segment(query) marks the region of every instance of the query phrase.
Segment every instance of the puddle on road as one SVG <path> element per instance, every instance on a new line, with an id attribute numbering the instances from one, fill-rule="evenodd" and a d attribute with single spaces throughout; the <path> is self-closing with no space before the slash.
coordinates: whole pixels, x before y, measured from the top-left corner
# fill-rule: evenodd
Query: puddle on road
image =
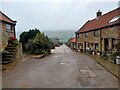
<path id="1" fill-rule="evenodd" d="M 58 64 L 68 64 L 65 62 L 61 62 Z"/>
<path id="2" fill-rule="evenodd" d="M 59 62 L 59 64 L 69 64 L 75 62 L 77 62 L 77 60 L 70 60 L 72 61 L 63 62 Z"/>
<path id="3" fill-rule="evenodd" d="M 97 77 L 95 73 L 91 70 L 87 69 L 83 69 L 85 70 L 80 70 L 81 73 L 86 76 L 90 78 L 94 78 Z"/>

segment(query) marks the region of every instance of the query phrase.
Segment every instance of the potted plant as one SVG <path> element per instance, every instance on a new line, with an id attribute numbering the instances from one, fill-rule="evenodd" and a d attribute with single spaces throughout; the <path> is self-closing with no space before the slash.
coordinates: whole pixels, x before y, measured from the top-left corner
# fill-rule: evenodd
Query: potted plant
<path id="1" fill-rule="evenodd" d="M 100 55 L 100 51 L 97 51 L 97 55 Z"/>
<path id="2" fill-rule="evenodd" d="M 114 52 L 113 54 L 111 54 L 110 58 L 111 62 L 115 64 L 119 62 L 118 59 L 119 61 L 120 51 L 118 51 Z"/>
<path id="3" fill-rule="evenodd" d="M 95 55 L 95 51 L 93 51 L 92 54 Z"/>

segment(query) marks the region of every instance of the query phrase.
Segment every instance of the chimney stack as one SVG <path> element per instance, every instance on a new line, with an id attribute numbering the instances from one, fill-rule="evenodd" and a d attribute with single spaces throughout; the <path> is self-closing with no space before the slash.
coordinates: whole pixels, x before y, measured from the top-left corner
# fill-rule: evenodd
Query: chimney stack
<path id="1" fill-rule="evenodd" d="M 102 13 L 99 9 L 97 13 L 96 12 L 97 17 L 99 17 L 103 14 Z"/>

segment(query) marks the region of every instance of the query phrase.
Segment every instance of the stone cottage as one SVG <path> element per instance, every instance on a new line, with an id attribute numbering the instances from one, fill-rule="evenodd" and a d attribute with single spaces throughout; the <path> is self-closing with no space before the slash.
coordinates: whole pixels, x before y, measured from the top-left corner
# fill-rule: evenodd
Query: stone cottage
<path id="1" fill-rule="evenodd" d="M 76 48 L 76 37 L 71 38 L 69 39 L 67 44 L 70 48 L 75 50 Z"/>
<path id="2" fill-rule="evenodd" d="M 120 7 L 118 8 L 117 8 L 109 12 L 102 15 L 102 12 L 99 10 L 96 14 L 96 18 L 92 19 L 93 20 L 88 20 L 76 33 L 76 37 L 77 45 L 76 43 L 77 48 L 75 49 L 80 50 L 84 50 L 82 51 L 90 50 L 102 52 L 105 51 L 112 50 L 114 49 L 114 45 L 119 41 L 120 41 Z"/>
<path id="3" fill-rule="evenodd" d="M 22 57 L 22 44 L 18 42 L 17 42 L 16 35 L 15 31 L 16 21 L 14 21 L 7 16 L 3 13 L 0 11 L 0 43 L 1 41 L 0 46 L 0 56 L 2 52 L 2 60 L 0 57 L 0 63 L 5 64 L 7 64 L 11 62 L 16 60 L 20 60 Z M 15 41 L 18 43 L 11 43 L 9 42 L 13 42 L 9 40 L 11 39 L 10 38 L 14 41 Z"/>
<path id="4" fill-rule="evenodd" d="M 3 13 L 0 11 L 0 40 L 1 42 L 0 47 L 0 51 L 2 51 L 4 49 L 8 42 L 9 37 L 16 37 L 15 31 L 16 21 L 14 21 L 7 16 Z"/>

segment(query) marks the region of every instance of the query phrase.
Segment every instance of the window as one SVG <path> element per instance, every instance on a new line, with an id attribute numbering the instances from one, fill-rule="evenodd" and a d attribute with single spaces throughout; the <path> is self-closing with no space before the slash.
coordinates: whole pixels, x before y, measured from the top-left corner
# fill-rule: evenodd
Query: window
<path id="1" fill-rule="evenodd" d="M 115 38 L 112 38 L 112 47 L 116 46 L 115 45 Z"/>
<path id="2" fill-rule="evenodd" d="M 117 16 L 113 18 L 108 22 L 110 23 L 114 22 L 120 19 L 120 16 Z"/>
<path id="3" fill-rule="evenodd" d="M 81 37 L 81 34 L 77 34 L 77 38 Z"/>
<path id="4" fill-rule="evenodd" d="M 97 43 L 95 43 L 95 50 L 98 50 L 99 48 L 99 44 Z"/>
<path id="5" fill-rule="evenodd" d="M 85 37 L 88 37 L 88 33 L 85 33 Z"/>
<path id="6" fill-rule="evenodd" d="M 79 34 L 79 37 L 81 37 L 81 34 Z"/>
<path id="7" fill-rule="evenodd" d="M 89 43 L 90 44 L 88 41 L 88 47 L 90 47 Z"/>
<path id="8" fill-rule="evenodd" d="M 99 31 L 94 31 L 94 36 L 99 36 Z"/>
<path id="9" fill-rule="evenodd" d="M 80 47 L 81 43 L 78 43 L 78 47 Z"/>
<path id="10" fill-rule="evenodd" d="M 76 37 L 79 38 L 79 34 L 77 34 Z"/>
<path id="11" fill-rule="evenodd" d="M 11 30 L 11 25 L 10 24 L 6 24 L 6 28 L 7 30 Z"/>

